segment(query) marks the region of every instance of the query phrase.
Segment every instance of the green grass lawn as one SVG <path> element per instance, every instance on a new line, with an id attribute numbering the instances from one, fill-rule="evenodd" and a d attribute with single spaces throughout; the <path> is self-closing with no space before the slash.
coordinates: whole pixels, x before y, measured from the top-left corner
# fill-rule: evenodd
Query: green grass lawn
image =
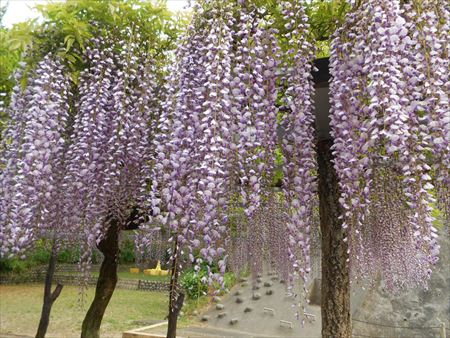
<path id="1" fill-rule="evenodd" d="M 168 293 L 147 292 L 131 290 L 116 289 L 103 319 L 101 330 L 102 338 L 122 337 L 122 332 L 134 328 L 145 325 L 144 323 L 153 320 L 163 320 L 167 313 L 168 301 Z M 23 335 L 34 337 L 38 323 L 42 304 L 43 290 L 43 284 L 24 284 L 20 285 L 0 285 L 0 334 L 8 334 Z M 78 286 L 65 286 L 60 296 L 56 301 L 53 308 L 47 337 L 64 338 L 72 338 L 79 337 L 82 320 L 93 297 L 94 290 L 91 286 L 87 292 L 87 304 L 85 310 L 80 310 L 78 303 L 79 295 Z"/>

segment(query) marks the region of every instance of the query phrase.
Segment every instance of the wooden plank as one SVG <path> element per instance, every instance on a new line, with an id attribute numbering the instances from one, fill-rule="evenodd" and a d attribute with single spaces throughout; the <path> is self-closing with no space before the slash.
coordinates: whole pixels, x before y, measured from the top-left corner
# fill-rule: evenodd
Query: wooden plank
<path id="1" fill-rule="evenodd" d="M 155 334 L 139 332 L 131 331 L 127 331 L 123 333 L 122 338 L 162 338 L 167 337 L 164 335 Z"/>

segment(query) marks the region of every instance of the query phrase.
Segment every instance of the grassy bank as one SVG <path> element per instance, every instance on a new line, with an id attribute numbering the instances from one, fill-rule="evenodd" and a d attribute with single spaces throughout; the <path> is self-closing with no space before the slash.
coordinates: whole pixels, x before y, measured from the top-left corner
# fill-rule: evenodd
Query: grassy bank
<path id="1" fill-rule="evenodd" d="M 167 315 L 168 297 L 167 293 L 147 292 L 117 289 L 114 294 L 106 311 L 101 330 L 102 338 L 112 338 L 121 337 L 123 331 L 141 326 L 152 320 L 161 320 Z M 42 304 L 43 290 L 43 285 L 37 284 L 28 284 L 26 285 L 0 285 L 0 334 L 8 334 L 23 335 L 34 337 L 38 323 Z M 47 337 L 64 338 L 72 338 L 79 337 L 81 324 L 87 309 L 80 310 L 78 303 L 79 295 L 78 286 L 65 286 L 60 296 L 55 303 L 53 309 Z M 87 307 L 93 299 L 94 289 L 90 288 L 87 292 Z"/>

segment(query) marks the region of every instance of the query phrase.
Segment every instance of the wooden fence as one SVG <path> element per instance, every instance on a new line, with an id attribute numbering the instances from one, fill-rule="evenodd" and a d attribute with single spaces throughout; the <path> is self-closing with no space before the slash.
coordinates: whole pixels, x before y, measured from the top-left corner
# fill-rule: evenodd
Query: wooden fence
<path id="1" fill-rule="evenodd" d="M 153 281 L 134 279 L 119 279 L 115 288 L 123 289 L 156 292 L 168 292 L 170 283 L 163 281 Z M 8 274 L 0 275 L 0 284 L 10 284 L 33 283 L 44 283 L 45 279 L 45 272 L 38 269 L 24 274 Z M 64 285 L 80 285 L 80 275 L 75 273 L 71 274 L 67 273 L 73 271 L 69 271 L 65 273 L 58 272 L 54 277 L 54 283 L 58 282 Z M 97 282 L 97 277 L 90 276 L 86 282 L 89 285 L 95 286 Z"/>

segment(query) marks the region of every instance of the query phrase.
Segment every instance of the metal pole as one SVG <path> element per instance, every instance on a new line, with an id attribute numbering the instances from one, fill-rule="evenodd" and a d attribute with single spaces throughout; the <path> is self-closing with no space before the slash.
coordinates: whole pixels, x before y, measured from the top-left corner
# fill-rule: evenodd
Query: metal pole
<path id="1" fill-rule="evenodd" d="M 440 338 L 446 338 L 446 335 L 445 322 L 441 321 L 440 330 Z"/>

